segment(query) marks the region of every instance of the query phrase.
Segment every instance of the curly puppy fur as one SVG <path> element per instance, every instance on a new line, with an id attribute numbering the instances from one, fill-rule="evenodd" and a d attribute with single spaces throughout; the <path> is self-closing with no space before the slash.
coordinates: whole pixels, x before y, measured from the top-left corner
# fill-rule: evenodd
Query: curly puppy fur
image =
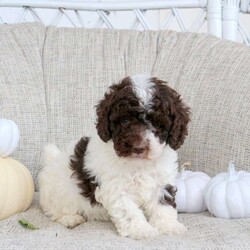
<path id="1" fill-rule="evenodd" d="M 97 113 L 96 132 L 89 137 L 83 137 L 75 144 L 73 149 L 69 149 L 65 152 L 60 151 L 56 146 L 51 144 L 46 146 L 44 156 L 44 166 L 39 176 L 40 192 L 40 205 L 47 216 L 69 228 L 72 228 L 88 220 L 112 221 L 121 236 L 139 239 L 154 237 L 159 234 L 181 234 L 185 232 L 185 226 L 177 221 L 177 212 L 175 208 L 174 197 L 176 190 L 174 186 L 178 167 L 176 150 L 182 145 L 188 132 L 187 127 L 189 120 L 190 110 L 182 101 L 179 94 L 163 81 L 146 75 L 137 75 L 124 78 L 120 83 L 112 85 L 106 92 L 104 97 L 96 107 Z"/>

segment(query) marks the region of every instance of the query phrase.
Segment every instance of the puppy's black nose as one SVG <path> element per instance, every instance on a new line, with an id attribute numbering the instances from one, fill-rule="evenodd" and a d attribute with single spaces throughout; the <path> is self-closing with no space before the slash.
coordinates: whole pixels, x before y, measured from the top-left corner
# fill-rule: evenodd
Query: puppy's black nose
<path id="1" fill-rule="evenodd" d="M 144 152 L 145 148 L 141 147 L 134 147 L 133 149 L 133 153 L 140 154 L 142 154 Z"/>

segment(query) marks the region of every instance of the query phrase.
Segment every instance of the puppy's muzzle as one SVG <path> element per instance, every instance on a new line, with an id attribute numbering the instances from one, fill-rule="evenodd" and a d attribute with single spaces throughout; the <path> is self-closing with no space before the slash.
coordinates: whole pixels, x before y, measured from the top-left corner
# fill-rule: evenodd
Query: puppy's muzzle
<path id="1" fill-rule="evenodd" d="M 132 148 L 132 157 L 141 158 L 147 158 L 149 151 L 149 142 L 147 141 L 143 142 L 141 142 L 141 143 L 137 145 L 133 145 Z"/>

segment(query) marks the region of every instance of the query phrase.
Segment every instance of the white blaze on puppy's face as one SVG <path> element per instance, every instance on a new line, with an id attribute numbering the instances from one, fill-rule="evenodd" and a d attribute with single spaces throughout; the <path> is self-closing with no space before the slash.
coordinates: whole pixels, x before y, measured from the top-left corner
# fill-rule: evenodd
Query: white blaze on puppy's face
<path id="1" fill-rule="evenodd" d="M 140 106 L 145 110 L 144 121 L 151 123 L 148 121 L 146 121 L 146 113 L 150 108 L 153 104 L 152 103 L 152 98 L 153 100 L 155 90 L 153 88 L 155 85 L 155 83 L 151 81 L 151 79 L 149 75 L 142 74 L 138 74 L 131 77 L 131 81 L 133 86 L 133 90 L 139 99 Z M 133 154 L 134 157 L 146 158 L 151 160 L 157 158 L 161 153 L 163 149 L 166 144 L 165 141 L 161 143 L 159 139 L 154 134 L 152 131 L 156 130 L 151 125 L 149 129 L 144 129 L 146 130 L 141 133 L 142 141 L 140 147 L 143 148 L 147 148 L 140 154 Z"/>
<path id="2" fill-rule="evenodd" d="M 145 107 L 146 107 L 151 104 L 149 103 L 152 101 L 153 95 L 154 90 L 151 88 L 155 85 L 151 80 L 149 75 L 142 74 L 138 74 L 131 77 L 131 81 L 133 86 L 133 90 L 136 94 L 140 100 L 140 104 L 141 104 Z"/>
<path id="3" fill-rule="evenodd" d="M 152 160 L 158 158 L 162 152 L 166 144 L 165 142 L 161 143 L 160 144 L 159 138 L 156 137 L 152 131 L 147 130 L 146 133 L 146 139 L 149 143 L 149 147 L 150 149 L 148 153 L 147 158 L 148 159 Z"/>

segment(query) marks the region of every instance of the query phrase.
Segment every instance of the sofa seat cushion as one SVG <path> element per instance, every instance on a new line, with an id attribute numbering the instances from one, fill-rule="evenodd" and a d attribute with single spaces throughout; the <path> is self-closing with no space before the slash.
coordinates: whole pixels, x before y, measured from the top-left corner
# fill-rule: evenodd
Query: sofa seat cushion
<path id="1" fill-rule="evenodd" d="M 117 234 L 113 224 L 109 222 L 86 222 L 73 229 L 68 229 L 61 225 L 52 221 L 42 213 L 38 205 L 38 194 L 36 194 L 34 201 L 30 209 L 23 213 L 14 216 L 1 222 L 0 231 L 0 235 L 1 249 L 44 249 L 51 250 L 58 249 L 62 250 L 73 249 L 153 249 L 163 250 L 167 249 L 171 250 L 182 249 L 235 249 L 248 250 L 250 246 L 249 227 L 250 219 L 228 220 L 220 219 L 212 217 L 208 212 L 197 214 L 179 214 L 179 220 L 187 226 L 188 230 L 186 234 L 182 236 L 171 236 L 163 235 L 154 239 L 138 241 L 127 238 L 121 237 Z M 26 219 L 40 229 L 32 231 L 22 228 L 18 223 L 18 219 Z"/>

